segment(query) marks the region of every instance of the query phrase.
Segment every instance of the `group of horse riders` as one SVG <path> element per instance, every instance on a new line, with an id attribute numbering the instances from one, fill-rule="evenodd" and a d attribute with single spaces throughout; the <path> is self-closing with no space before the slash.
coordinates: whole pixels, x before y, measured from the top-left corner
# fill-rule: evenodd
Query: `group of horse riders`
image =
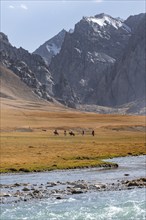
<path id="1" fill-rule="evenodd" d="M 75 136 L 75 133 L 72 131 L 70 131 L 69 134 L 71 136 Z M 55 128 L 54 135 L 59 135 L 59 133 Z M 64 131 L 64 136 L 68 135 L 67 134 L 67 131 L 65 129 Z M 85 134 L 85 131 L 83 129 L 82 131 L 82 136 L 86 135 Z M 95 134 L 94 130 L 92 130 L 91 135 L 94 136 Z"/>

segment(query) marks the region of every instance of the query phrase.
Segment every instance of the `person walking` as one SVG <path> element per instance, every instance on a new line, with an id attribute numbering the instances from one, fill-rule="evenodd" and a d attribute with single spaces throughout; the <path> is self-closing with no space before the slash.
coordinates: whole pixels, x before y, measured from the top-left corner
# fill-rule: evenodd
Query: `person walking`
<path id="1" fill-rule="evenodd" d="M 94 130 L 92 130 L 92 136 L 96 135 L 95 134 Z"/>
<path id="2" fill-rule="evenodd" d="M 82 135 L 83 137 L 85 133 L 83 129 L 82 131 Z"/>

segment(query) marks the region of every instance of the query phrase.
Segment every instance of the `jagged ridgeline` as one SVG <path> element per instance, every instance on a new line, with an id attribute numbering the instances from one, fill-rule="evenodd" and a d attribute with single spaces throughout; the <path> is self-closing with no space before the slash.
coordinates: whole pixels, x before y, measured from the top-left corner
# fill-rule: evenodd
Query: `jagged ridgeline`
<path id="1" fill-rule="evenodd" d="M 19 76 L 21 80 L 25 83 L 40 97 L 50 101 L 53 101 L 52 96 L 53 96 L 52 89 L 53 81 L 50 73 L 46 64 L 41 56 L 33 54 L 31 54 L 26 50 L 20 47 L 19 49 L 16 48 L 11 45 L 6 35 L 0 32 L 0 64 L 4 66 L 12 71 L 18 76 Z"/>
<path id="2" fill-rule="evenodd" d="M 51 61 L 52 58 L 60 52 L 62 44 L 63 43 L 66 32 L 64 29 L 63 30 L 59 32 L 59 33 L 49 40 L 47 41 L 37 49 L 34 52 L 34 54 L 38 54 L 39 55 L 43 58 L 47 65 L 49 65 Z"/>
<path id="3" fill-rule="evenodd" d="M 79 106 L 85 110 L 90 108 L 90 111 L 96 111 L 95 106 L 121 107 L 128 109 L 130 105 L 129 113 L 143 113 L 146 105 L 145 100 L 145 84 L 146 77 L 145 58 L 146 44 L 145 39 L 146 19 L 145 14 L 131 16 L 125 21 L 119 18 L 115 18 L 103 13 L 98 15 L 90 17 L 84 17 L 75 25 L 74 30 L 68 31 L 63 30 L 55 36 L 43 44 L 31 54 L 22 48 L 17 49 L 10 44 L 6 35 L 0 32 L 1 49 L 0 50 L 1 64 L 11 70 L 16 74 L 39 96 L 50 101 L 56 100 L 70 107 L 78 108 Z"/>

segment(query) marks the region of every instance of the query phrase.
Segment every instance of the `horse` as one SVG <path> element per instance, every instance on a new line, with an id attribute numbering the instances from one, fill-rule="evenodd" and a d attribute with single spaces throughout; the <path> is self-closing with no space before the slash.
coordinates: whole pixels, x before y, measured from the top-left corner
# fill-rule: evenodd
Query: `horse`
<path id="1" fill-rule="evenodd" d="M 70 136 L 75 136 L 75 133 L 71 131 L 70 133 L 69 131 Z"/>
<path id="2" fill-rule="evenodd" d="M 59 135 L 59 134 L 57 130 L 55 130 L 54 133 L 54 135 Z"/>

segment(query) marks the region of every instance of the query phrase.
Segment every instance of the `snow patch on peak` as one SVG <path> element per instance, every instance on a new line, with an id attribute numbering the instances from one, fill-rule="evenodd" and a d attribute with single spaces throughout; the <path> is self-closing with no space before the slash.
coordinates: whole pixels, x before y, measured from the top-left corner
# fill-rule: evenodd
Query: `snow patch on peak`
<path id="1" fill-rule="evenodd" d="M 119 20 L 114 19 L 105 15 L 102 17 L 97 18 L 95 17 L 90 17 L 86 18 L 87 21 L 91 23 L 95 23 L 102 27 L 107 25 L 111 25 L 115 28 L 117 29 L 122 26 L 123 23 Z"/>
<path id="2" fill-rule="evenodd" d="M 47 44 L 46 46 L 46 50 L 47 48 L 48 52 L 51 52 L 55 55 L 59 53 L 61 49 L 62 48 L 55 46 L 57 45 L 53 43 L 51 44 Z"/>
<path id="3" fill-rule="evenodd" d="M 85 20 L 90 23 L 92 24 L 96 24 L 100 26 L 101 27 L 103 27 L 109 25 L 113 26 L 116 29 L 118 29 L 122 27 L 122 28 L 128 32 L 131 32 L 131 29 L 125 24 L 123 23 L 125 22 L 121 19 L 117 18 L 112 18 L 112 17 L 105 14 L 102 14 L 98 15 L 94 17 L 90 16 L 92 17 L 85 17 Z"/>

